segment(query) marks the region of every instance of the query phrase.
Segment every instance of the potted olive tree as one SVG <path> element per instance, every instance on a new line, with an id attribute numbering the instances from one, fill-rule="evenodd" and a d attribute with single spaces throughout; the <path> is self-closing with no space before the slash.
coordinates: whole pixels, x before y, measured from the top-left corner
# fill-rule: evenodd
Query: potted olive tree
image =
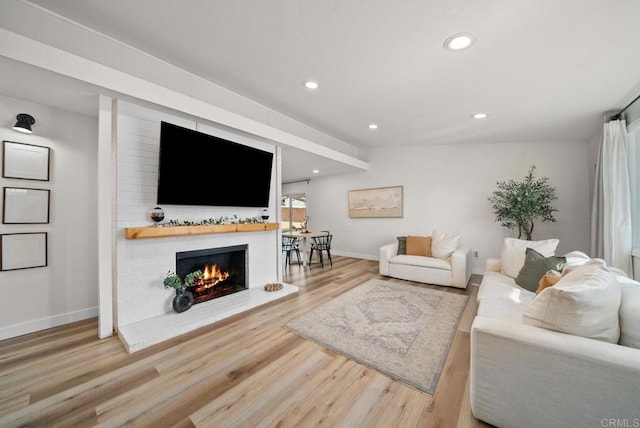
<path id="1" fill-rule="evenodd" d="M 175 289 L 176 295 L 173 300 L 172 305 L 175 312 L 180 313 L 186 311 L 192 306 L 194 297 L 192 292 L 186 289 L 194 283 L 194 282 L 202 277 L 203 273 L 200 269 L 190 273 L 185 276 L 184 281 L 174 272 L 169 271 L 166 276 L 163 282 L 165 288 L 171 288 Z"/>
<path id="2" fill-rule="evenodd" d="M 498 189 L 491 194 L 488 198 L 496 217 L 495 221 L 499 222 L 508 229 L 518 228 L 518 239 L 522 238 L 523 233 L 527 240 L 531 240 L 535 221 L 540 220 L 544 222 L 557 222 L 553 213 L 559 211 L 551 205 L 557 198 L 555 188 L 550 185 L 547 177 L 539 178 L 535 176 L 535 166 L 531 166 L 528 173 L 522 181 L 509 180 L 496 182 Z"/>

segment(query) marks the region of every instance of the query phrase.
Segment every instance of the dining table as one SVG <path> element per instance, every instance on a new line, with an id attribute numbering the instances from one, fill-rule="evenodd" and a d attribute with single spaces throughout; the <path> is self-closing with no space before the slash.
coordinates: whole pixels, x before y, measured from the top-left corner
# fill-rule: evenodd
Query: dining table
<path id="1" fill-rule="evenodd" d="M 302 262 L 303 266 L 308 266 L 308 257 L 307 255 L 309 251 L 311 238 L 321 236 L 327 235 L 329 233 L 326 231 L 290 231 L 288 232 L 283 232 L 281 236 L 289 237 L 298 238 L 302 240 L 302 244 L 300 246 L 300 250 L 302 254 Z"/>

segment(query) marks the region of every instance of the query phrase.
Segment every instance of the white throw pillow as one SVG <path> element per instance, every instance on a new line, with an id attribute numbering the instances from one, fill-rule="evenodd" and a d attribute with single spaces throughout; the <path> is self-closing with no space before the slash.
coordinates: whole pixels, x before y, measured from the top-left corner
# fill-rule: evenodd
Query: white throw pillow
<path id="1" fill-rule="evenodd" d="M 516 278 L 525 262 L 525 258 L 526 248 L 532 248 L 545 257 L 550 257 L 555 255 L 555 251 L 559 243 L 559 239 L 551 239 L 535 241 L 530 241 L 513 238 L 505 238 L 503 242 L 501 253 L 502 273 L 512 278 Z"/>
<path id="2" fill-rule="evenodd" d="M 564 255 L 566 261 L 564 269 L 571 270 L 575 269 L 580 266 L 592 259 L 589 256 L 583 252 L 579 251 L 572 251 Z"/>
<path id="3" fill-rule="evenodd" d="M 600 259 L 593 259 L 565 275 L 555 285 L 545 289 L 535 297 L 523 314 L 523 323 L 534 326 L 598 340 L 617 343 L 620 335 L 619 318 L 618 314 L 620 306 L 621 294 L 620 286 L 614 274 L 608 270 L 604 261 Z"/>
<path id="4" fill-rule="evenodd" d="M 441 259 L 446 259 L 450 258 L 452 254 L 458 247 L 461 236 L 456 234 L 451 234 L 439 232 L 434 230 L 432 235 L 431 248 L 431 252 L 433 257 Z"/>
<path id="5" fill-rule="evenodd" d="M 617 279 L 621 286 L 621 303 L 619 311 L 620 333 L 620 337 L 619 342 L 621 345 L 640 349 L 640 283 L 627 278 L 618 276 Z"/>

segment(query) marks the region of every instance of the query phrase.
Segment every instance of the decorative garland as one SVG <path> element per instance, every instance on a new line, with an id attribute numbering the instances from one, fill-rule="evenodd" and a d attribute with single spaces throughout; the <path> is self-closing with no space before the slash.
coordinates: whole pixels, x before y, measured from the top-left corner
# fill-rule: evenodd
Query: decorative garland
<path id="1" fill-rule="evenodd" d="M 187 220 L 181 221 L 173 219 L 169 220 L 166 224 L 170 226 L 189 226 L 212 225 L 237 224 L 248 224 L 263 223 L 262 219 L 258 217 L 242 218 L 244 219 L 238 218 L 237 214 L 232 217 L 224 216 L 216 218 L 211 218 L 198 221 L 191 221 Z"/>

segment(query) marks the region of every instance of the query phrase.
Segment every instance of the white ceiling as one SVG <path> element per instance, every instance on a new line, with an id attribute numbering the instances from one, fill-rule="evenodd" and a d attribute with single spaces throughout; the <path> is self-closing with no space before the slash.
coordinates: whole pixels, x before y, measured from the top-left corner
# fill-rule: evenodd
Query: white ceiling
<path id="1" fill-rule="evenodd" d="M 270 107 L 354 146 L 365 148 L 381 146 L 498 142 L 587 140 L 599 131 L 603 113 L 621 108 L 640 92 L 640 0 L 405 0 L 399 1 L 377 0 L 242 0 L 80 0 L 31 0 L 35 4 L 119 40 Z M 469 50 L 454 53 L 443 49 L 444 39 L 457 32 L 471 32 L 478 40 Z M 305 171 L 289 174 L 285 181 L 309 176 L 308 167 L 299 163 L 310 160 L 301 155 L 296 164 Z M 312 92 L 302 86 L 308 78 L 318 81 L 321 88 Z M 489 118 L 480 121 L 469 118 L 474 112 L 488 112 Z M 370 122 L 379 124 L 379 130 L 367 129 Z"/>

